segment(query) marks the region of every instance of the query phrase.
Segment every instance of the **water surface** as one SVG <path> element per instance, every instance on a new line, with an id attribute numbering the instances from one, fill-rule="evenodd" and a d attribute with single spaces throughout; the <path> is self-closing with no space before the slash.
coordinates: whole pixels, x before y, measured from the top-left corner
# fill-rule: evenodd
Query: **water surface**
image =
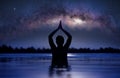
<path id="1" fill-rule="evenodd" d="M 87 53 L 88 54 L 81 53 L 83 54 L 68 54 L 69 63 L 71 66 L 71 70 L 68 71 L 64 69 L 55 69 L 54 71 L 50 71 L 49 68 L 49 66 L 51 62 L 51 54 L 1 54 L 0 57 L 0 78 L 120 78 L 120 54 L 113 54 L 99 53 L 101 54 L 91 53 L 93 54 Z"/>

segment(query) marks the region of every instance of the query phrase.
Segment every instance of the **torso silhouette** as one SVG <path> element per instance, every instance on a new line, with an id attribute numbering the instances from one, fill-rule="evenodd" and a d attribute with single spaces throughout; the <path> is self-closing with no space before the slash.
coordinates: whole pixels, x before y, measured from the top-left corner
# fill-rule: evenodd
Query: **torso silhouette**
<path id="1" fill-rule="evenodd" d="M 52 66 L 54 67 L 58 66 L 56 67 L 67 67 L 68 66 L 67 55 L 67 51 L 69 49 L 62 46 L 61 47 L 57 47 L 52 49 Z"/>
<path id="2" fill-rule="evenodd" d="M 59 67 L 61 68 L 62 67 L 68 67 L 67 53 L 69 47 L 71 43 L 72 37 L 69 33 L 62 28 L 61 22 L 60 21 L 59 27 L 55 30 L 49 35 L 49 42 L 52 52 L 52 62 L 51 67 L 54 67 L 52 68 L 56 67 L 60 68 Z M 65 45 L 64 42 L 64 38 L 61 36 L 60 35 L 56 37 L 56 42 L 57 46 L 55 45 L 53 39 L 52 40 L 53 35 L 60 29 L 67 35 L 68 39 L 67 38 Z"/>

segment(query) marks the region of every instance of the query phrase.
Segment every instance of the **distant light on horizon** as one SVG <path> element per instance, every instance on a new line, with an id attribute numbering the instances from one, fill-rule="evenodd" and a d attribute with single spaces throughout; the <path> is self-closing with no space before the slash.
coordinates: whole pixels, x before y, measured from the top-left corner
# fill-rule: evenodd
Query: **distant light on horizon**
<path id="1" fill-rule="evenodd" d="M 70 53 L 69 53 L 66 55 L 69 57 L 73 57 L 77 55 Z M 52 55 L 53 54 L 49 54 L 47 55 L 51 57 Z"/>
<path id="2" fill-rule="evenodd" d="M 75 55 L 76 54 L 68 53 L 67 56 L 70 57 L 74 57 Z"/>

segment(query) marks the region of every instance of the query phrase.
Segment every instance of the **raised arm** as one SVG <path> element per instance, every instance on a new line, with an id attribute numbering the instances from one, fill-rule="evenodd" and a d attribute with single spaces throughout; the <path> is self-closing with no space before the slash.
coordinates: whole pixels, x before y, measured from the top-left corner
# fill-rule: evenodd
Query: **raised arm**
<path id="1" fill-rule="evenodd" d="M 48 38 L 49 39 L 49 43 L 51 47 L 51 48 L 55 48 L 56 47 L 54 43 L 53 38 L 51 38 L 55 35 L 54 34 L 60 29 L 58 28 L 51 33 L 50 34 Z"/>
<path id="2" fill-rule="evenodd" d="M 72 37 L 66 30 L 62 29 L 62 31 L 66 34 L 68 38 L 67 37 L 67 41 L 64 46 L 64 47 L 69 48 L 70 45 L 72 40 Z"/>
<path id="3" fill-rule="evenodd" d="M 67 41 L 64 46 L 64 47 L 69 48 L 70 45 L 72 40 L 72 36 L 65 30 L 61 27 L 63 26 L 61 24 L 60 28 L 67 36 L 68 37 Z"/>

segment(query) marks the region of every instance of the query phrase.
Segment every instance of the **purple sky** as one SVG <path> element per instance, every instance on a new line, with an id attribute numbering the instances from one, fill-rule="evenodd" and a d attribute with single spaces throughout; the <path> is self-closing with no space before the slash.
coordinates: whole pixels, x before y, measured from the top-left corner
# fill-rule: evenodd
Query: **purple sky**
<path id="1" fill-rule="evenodd" d="M 72 43 L 70 47 L 79 48 L 92 48 L 109 47 L 120 48 L 120 1 L 118 0 L 51 0 L 17 0 L 1 0 L 0 3 L 0 45 L 10 45 L 14 47 L 28 47 L 32 46 L 36 48 L 50 48 L 48 42 L 48 37 L 49 33 L 56 29 L 59 24 L 59 21 L 62 20 L 62 24 L 65 29 L 71 34 L 73 38 Z M 54 38 L 59 34 L 64 34 L 60 32 L 58 32 L 55 36 Z M 66 40 L 66 35 L 65 38 Z"/>

